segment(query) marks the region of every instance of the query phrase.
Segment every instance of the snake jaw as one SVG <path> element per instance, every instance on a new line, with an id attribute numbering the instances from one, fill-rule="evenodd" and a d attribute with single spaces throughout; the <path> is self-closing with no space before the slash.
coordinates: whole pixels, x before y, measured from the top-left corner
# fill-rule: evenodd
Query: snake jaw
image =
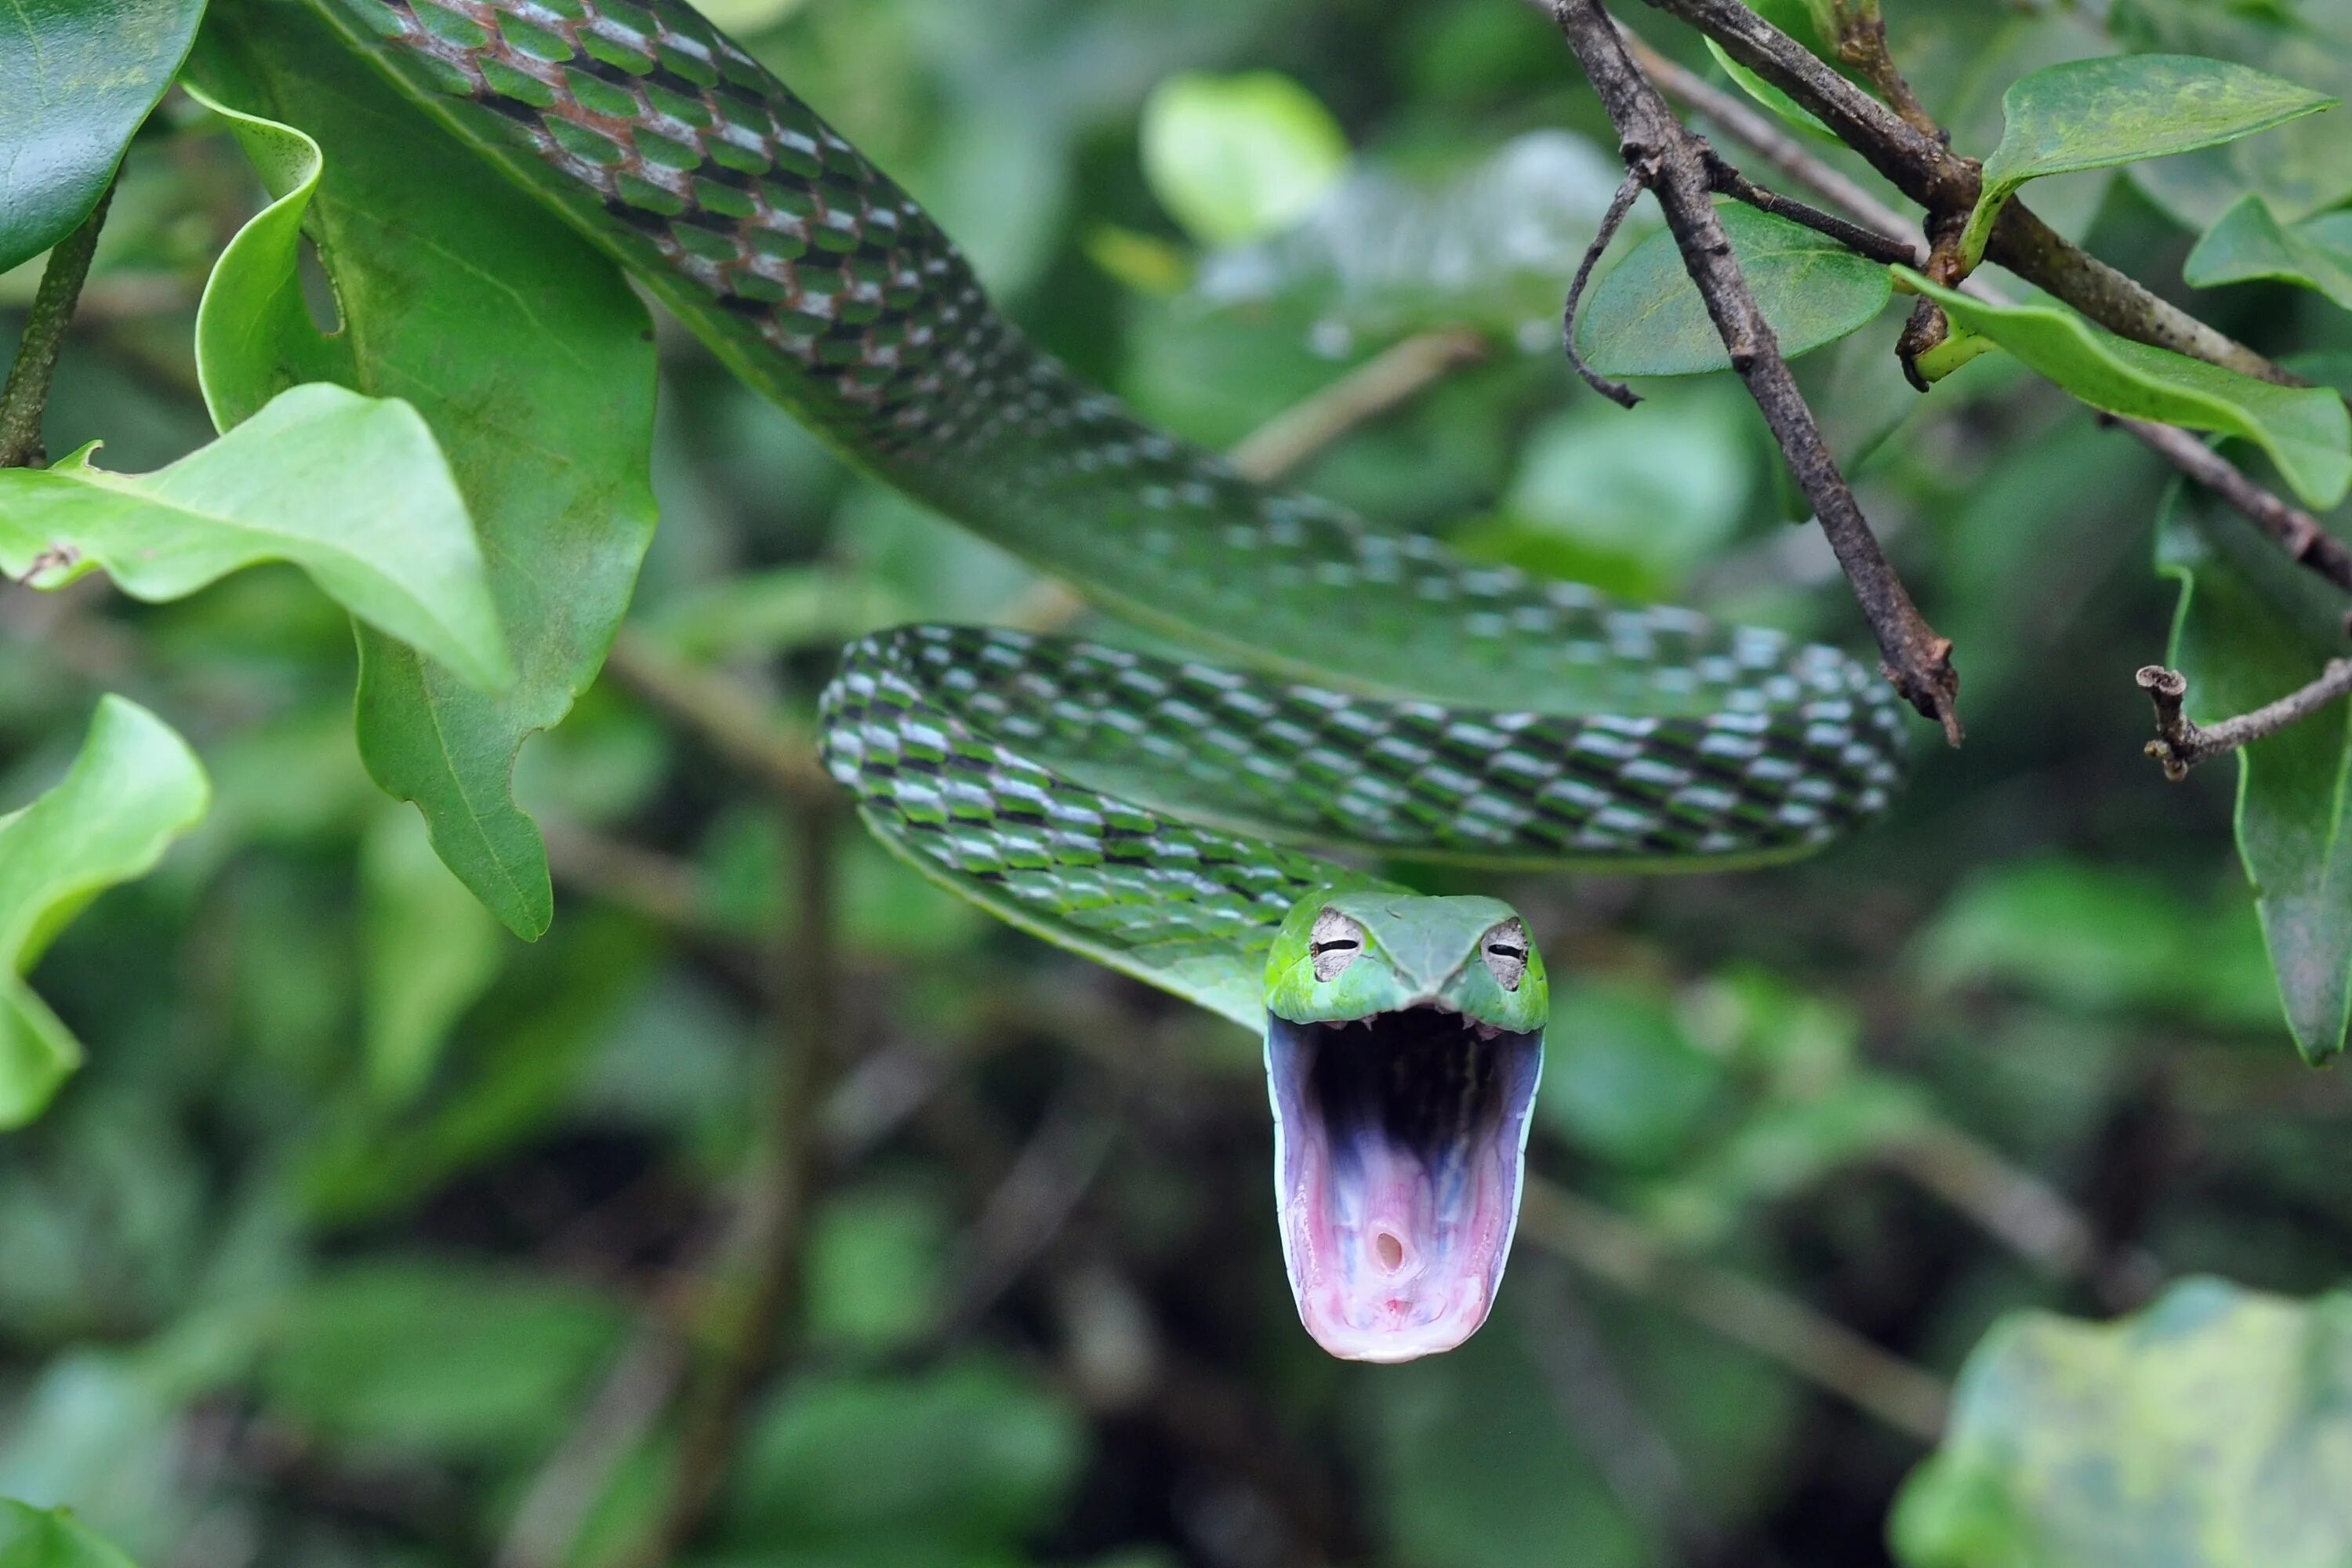
<path id="1" fill-rule="evenodd" d="M 1394 1363 L 1455 1348 L 1475 1331 L 1487 1315 L 1503 1274 L 1516 1222 L 1529 1117 L 1540 1068 L 1543 1034 L 1499 1029 L 1439 1004 L 1424 1003 L 1347 1022 L 1302 1024 L 1269 1016 L 1266 1066 L 1276 1125 L 1276 1187 L 1286 1263 L 1303 1325 L 1325 1350 L 1342 1359 Z"/>

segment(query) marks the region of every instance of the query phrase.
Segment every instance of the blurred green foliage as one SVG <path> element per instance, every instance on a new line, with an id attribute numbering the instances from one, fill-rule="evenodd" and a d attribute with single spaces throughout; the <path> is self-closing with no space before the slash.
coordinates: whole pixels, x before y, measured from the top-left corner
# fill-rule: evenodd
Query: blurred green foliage
<path id="1" fill-rule="evenodd" d="M 842 1077 L 820 1110 L 826 1151 L 783 1367 L 755 1385 L 698 1568 L 1871 1563 L 1930 1567 L 2340 1561 L 2340 1309 L 2351 1098 L 2284 1050 L 2281 1003 L 2315 1059 L 2343 1038 L 2339 722 L 2265 742 L 2238 803 L 2254 892 L 2233 863 L 2228 763 L 2172 788 L 2138 754 L 2147 720 L 2129 671 L 2164 654 L 2173 595 L 2148 563 L 2194 581 L 2172 656 L 2217 714 L 2304 679 L 2341 641 L 2291 573 L 2055 387 L 1986 354 L 1917 400 L 1899 381 L 1883 293 L 1790 289 L 1854 331 L 1797 366 L 1871 513 L 1966 672 L 1969 748 L 1930 757 L 1890 823 L 1802 867 L 1659 881 L 1387 868 L 1433 889 L 1504 891 L 1541 937 L 1559 994 L 1532 1166 L 1624 1216 L 1674 1261 L 1724 1271 L 1958 1387 L 1946 1448 L 1860 1415 L 1829 1367 L 1721 1332 L 1672 1268 L 1633 1294 L 1527 1238 L 1492 1324 L 1459 1353 L 1396 1369 L 1329 1363 L 1297 1332 L 1269 1213 L 1265 1096 L 1253 1040 L 994 924 L 750 775 L 595 662 L 611 626 L 751 691 L 789 742 L 844 638 L 903 619 L 1025 620 L 1055 612 L 1032 573 L 849 470 L 585 261 L 568 234 L 427 132 L 346 65 L 310 62 L 270 6 L 221 0 L 197 58 L 219 112 L 175 95 L 131 147 L 49 415 L 51 451 L 100 438 L 112 473 L 163 469 L 302 379 L 423 408 L 468 500 L 520 681 L 495 699 L 437 680 L 286 565 L 150 604 L 90 575 L 51 595 L 0 584 L 0 1016 L 22 1130 L 0 1142 L 0 1565 L 216 1564 L 615 1564 L 660 1510 L 682 1443 L 677 1399 L 752 1292 L 730 1264 L 778 1152 L 778 1045 L 803 1009 L 808 894 L 829 889 Z M 1727 375 L 1647 381 L 1633 415 L 1590 396 L 1558 361 L 1559 300 L 1619 178 L 1611 133 L 1553 31 L 1515 1 L 730 0 L 708 7 L 938 213 L 1024 325 L 1077 367 L 1190 437 L 1231 444 L 1412 332 L 1474 328 L 1493 352 L 1315 460 L 1305 483 L 1485 556 L 1858 645 L 1853 609 L 1749 405 Z M 2265 280 L 2190 296 L 2179 275 L 2200 232 L 2255 192 L 2284 234 L 2319 245 L 2352 188 L 2352 143 L 2330 114 L 2184 157 L 2037 181 L 2024 197 L 2094 248 L 2267 353 L 2352 348 L 2328 293 Z M 1992 151 L 2008 84 L 2053 61 L 2155 48 L 2221 56 L 2330 94 L 2352 83 L 2352 16 L 2339 1 L 2117 0 L 2105 7 L 1921 0 L 1888 10 L 1896 51 L 1965 153 Z M 28 888 L 47 792 L 86 784 L 85 735 L 149 710 L 187 740 L 173 787 Z M 538 445 L 467 424 L 459 382 L 556 435 Z M 522 289 L 562 327 L 526 331 L 483 298 Z M 1627 7 L 1658 47 L 1713 71 L 1693 37 Z M 2221 1274 L 2104 1327 L 2171 1272 Z M 1659 244 L 1643 202 L 1606 266 Z M 32 267 L 0 276 L 0 308 L 30 302 Z M 425 743 L 455 714 L 471 745 Z"/>

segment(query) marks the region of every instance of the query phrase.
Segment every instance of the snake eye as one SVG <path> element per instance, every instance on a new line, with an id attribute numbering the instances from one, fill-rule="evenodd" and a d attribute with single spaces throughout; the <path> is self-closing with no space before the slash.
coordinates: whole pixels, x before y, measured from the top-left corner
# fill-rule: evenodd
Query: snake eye
<path id="1" fill-rule="evenodd" d="M 1348 967 L 1363 950 L 1365 931 L 1358 921 L 1328 907 L 1318 913 L 1309 936 L 1308 952 L 1314 974 L 1319 983 L 1328 983 Z"/>
<path id="2" fill-rule="evenodd" d="M 1482 941 L 1482 957 L 1494 978 L 1507 992 L 1516 992 L 1524 978 L 1528 957 L 1528 939 L 1522 923 L 1516 918 L 1490 930 Z"/>

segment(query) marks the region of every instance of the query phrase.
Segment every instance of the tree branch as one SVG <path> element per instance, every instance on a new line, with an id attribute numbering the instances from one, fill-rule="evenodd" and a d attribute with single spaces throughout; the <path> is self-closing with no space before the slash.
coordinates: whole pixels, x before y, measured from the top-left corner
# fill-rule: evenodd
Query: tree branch
<path id="1" fill-rule="evenodd" d="M 793 801 L 831 805 L 837 797 L 837 788 L 818 762 L 814 737 L 787 729 L 774 709 L 735 680 L 677 657 L 648 635 L 625 625 L 615 638 L 605 661 L 604 671 L 679 727 L 699 738 L 720 757 Z"/>
<path id="2" fill-rule="evenodd" d="M 796 901 L 801 915 L 779 964 L 790 988 L 776 1005 L 778 1044 L 766 1169 L 751 1183 L 733 1255 L 705 1283 L 717 1321 L 711 1349 L 682 1400 L 677 1455 L 656 1525 L 634 1563 L 653 1568 L 677 1562 L 701 1529 L 732 1467 L 752 1400 L 787 1343 L 798 1335 L 809 1216 L 824 1158 L 821 1114 L 840 1068 L 835 1006 L 837 997 L 833 870 L 836 805 L 805 802 L 800 810 Z"/>
<path id="3" fill-rule="evenodd" d="M 2156 712 L 2158 737 L 2145 748 L 2147 754 L 2159 762 L 2168 779 L 2179 783 L 2197 764 L 2272 735 L 2352 693 L 2352 658 L 2331 659 L 2317 679 L 2263 707 L 2206 727 L 2200 726 L 2183 711 L 2188 682 L 2181 673 L 2161 666 L 2145 666 L 2137 674 L 2137 684 L 2149 693 Z"/>
<path id="4" fill-rule="evenodd" d="M 1906 239 L 1916 265 L 1926 265 L 1929 249 L 1911 221 L 1821 160 L 1773 119 L 1650 48 L 1635 36 L 1624 34 L 1628 48 L 1666 93 L 1726 129 L 1791 180 L 1888 237 Z M 2118 426 L 2190 479 L 2206 487 L 2273 538 L 2292 559 L 2352 594 L 2352 550 L 2311 515 L 2251 479 L 2243 471 L 2191 432 L 2144 421 L 2113 417 Z M 1961 284 L 1966 292 L 1999 303 L 2007 297 L 1977 277 Z"/>
<path id="5" fill-rule="evenodd" d="M 1631 58 L 1599 0 L 1556 0 L 1553 16 L 1601 98 L 1618 133 L 1625 163 L 1657 196 L 1692 279 L 1702 295 L 1731 360 L 1770 428 L 1843 567 L 1877 639 L 1886 677 L 1920 712 L 1938 721 L 1954 745 L 1962 738 L 1956 706 L 1958 679 L 1949 659 L 1951 646 L 1925 622 L 1885 554 L 1840 472 L 1734 258 L 1714 209 L 1704 142 L 1680 124 Z"/>
<path id="6" fill-rule="evenodd" d="M 73 316 L 114 191 L 110 181 L 89 216 L 52 249 L 31 307 L 18 350 L 0 396 L 0 468 L 37 466 L 45 462 L 43 426 L 55 367 L 66 331 Z"/>
<path id="7" fill-rule="evenodd" d="M 1269 484 L 1294 474 L 1353 430 L 1406 405 L 1454 372 L 1486 359 L 1488 344 L 1483 334 L 1462 328 L 1424 332 L 1403 340 L 1265 423 L 1229 450 L 1229 460 L 1242 476 Z"/>
<path id="8" fill-rule="evenodd" d="M 1948 1389 L 1932 1374 L 1890 1353 L 1803 1303 L 1738 1273 L 1676 1257 L 1630 1222 L 1551 1184 L 1530 1178 L 1524 1190 L 1520 1232 L 1528 1240 L 1618 1288 L 1659 1301 L 1832 1391 L 1895 1428 L 1932 1445 L 1941 1435 L 1948 1401 Z"/>
<path id="9" fill-rule="evenodd" d="M 1944 142 L 1870 96 L 1738 0 L 1649 0 L 1718 43 L 1727 54 L 1789 94 L 1928 213 L 1931 227 L 1958 222 L 1973 207 L 1981 186 L 1978 163 L 1952 153 Z M 2118 334 L 2272 381 L 2298 384 L 2297 378 L 2057 235 L 2022 203 L 2013 198 L 2003 207 L 1986 255 Z"/>

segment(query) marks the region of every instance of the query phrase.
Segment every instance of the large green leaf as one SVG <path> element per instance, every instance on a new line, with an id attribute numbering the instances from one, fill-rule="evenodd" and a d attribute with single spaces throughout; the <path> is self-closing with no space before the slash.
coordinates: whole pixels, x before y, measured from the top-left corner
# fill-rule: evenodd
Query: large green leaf
<path id="1" fill-rule="evenodd" d="M 440 858 L 514 931 L 536 938 L 551 919 L 551 893 L 541 835 L 509 791 L 516 753 L 528 736 L 560 721 L 596 673 L 628 600 L 656 518 L 648 475 L 656 359 L 646 313 L 614 269 L 583 241 L 400 99 L 303 11 L 265 0 L 220 4 L 196 61 L 205 88 L 220 101 L 280 124 L 237 126 L 279 201 L 225 253 L 207 291 L 198 354 L 216 419 L 233 423 L 277 384 L 328 373 L 370 394 L 406 397 L 433 429 L 472 511 L 519 675 L 496 697 L 473 690 L 389 639 L 363 631 L 359 714 L 361 751 L 380 785 L 422 808 Z M 313 170 L 289 125 L 299 125 L 325 154 L 302 221 L 334 283 L 351 350 L 322 343 L 299 305 L 291 215 Z"/>
<path id="2" fill-rule="evenodd" d="M 127 700 L 110 696 L 101 701 L 80 754 L 63 780 L 20 812 L 0 818 L 0 1128 L 19 1126 L 39 1113 L 82 1057 L 79 1043 L 20 978 L 68 921 L 105 888 L 142 876 L 153 868 L 172 841 L 203 818 L 210 792 L 202 767 L 179 736 L 154 716 Z"/>
<path id="3" fill-rule="evenodd" d="M 0 273 L 54 246 L 87 217 L 113 175 L 126 144 L 169 85 L 195 33 L 204 0 L 17 0 L 0 13 Z"/>
<path id="4" fill-rule="evenodd" d="M 2106 16 L 2107 31 L 2130 48 L 2229 58 L 2338 97 L 2352 98 L 2352 8 L 2332 0 L 2306 0 L 2301 4 L 2231 4 L 2220 0 L 2115 0 Z M 2339 205 L 2352 195 L 2352 139 L 2333 118 L 2315 118 L 2289 123 L 2252 142 L 2244 141 L 2127 167 L 2131 182 L 2194 231 L 2208 227 L 2250 190 L 2262 194 L 2288 223 Z"/>
<path id="5" fill-rule="evenodd" d="M 39 1510 L 20 1502 L 0 1499 L 0 1568 L 135 1568 L 129 1558 L 80 1524 L 68 1509 Z"/>
<path id="6" fill-rule="evenodd" d="M 2236 834 L 2290 1026 L 2305 1059 L 2321 1063 L 2341 1053 L 2352 1008 L 2352 824 L 2347 824 L 2347 777 L 2352 766 L 2352 714 L 2339 702 L 2239 752 Z M 2340 601 L 2315 576 L 2295 567 L 2209 497 L 2175 489 L 2159 521 L 2158 566 L 2183 584 L 2168 659 L 2188 677 L 2187 712 L 2207 723 L 2265 704 L 2313 679 L 2341 649 Z"/>
<path id="7" fill-rule="evenodd" d="M 1984 163 L 1981 192 L 1961 239 L 1962 258 L 1970 266 L 1980 257 L 2000 207 L 2020 186 L 2036 177 L 2133 163 L 2210 147 L 2269 129 L 2334 105 L 2338 100 L 2246 66 L 2190 56 L 2147 55 L 2085 58 L 2049 67 L 2021 79 L 2004 94 L 2004 131 L 2000 143 Z"/>
<path id="8" fill-rule="evenodd" d="M 2204 235 L 2183 265 L 2183 279 L 2199 289 L 2256 279 L 2284 280 L 2318 290 L 2340 307 L 2352 310 L 2352 212 L 2330 212 L 2289 226 L 2282 223 L 2263 195 L 2251 191 Z"/>
<path id="9" fill-rule="evenodd" d="M 1182 73 L 1161 83 L 1146 104 L 1140 131 L 1145 174 L 1159 201 L 1197 238 L 1212 244 L 1238 244 L 1274 231 L 1299 218 L 1339 179 L 1348 158 L 1347 138 L 1328 110 L 1305 87 L 1285 76 L 1264 71 L 1224 77 Z"/>
<path id="10" fill-rule="evenodd" d="M 311 384 L 283 392 L 239 427 L 163 469 L 145 475 L 116 474 L 93 467 L 89 447 L 44 470 L 0 470 L 0 570 L 51 588 L 102 568 L 124 592 L 149 602 L 181 598 L 241 568 L 267 561 L 294 562 L 362 622 L 439 661 L 457 678 L 492 689 L 513 676 L 467 509 L 429 430 L 408 404 L 362 396 L 331 384 Z"/>
<path id="11" fill-rule="evenodd" d="M 1717 216 L 1752 292 L 1787 357 L 1798 356 L 1861 329 L 1885 307 L 1893 288 L 1887 269 L 1810 228 L 1728 201 L 1717 207 Z M 1578 346 L 1591 368 L 1608 376 L 1694 374 L 1729 368 L 1729 356 L 1670 234 L 1660 232 L 1633 249 L 1603 278 L 1579 315 Z"/>
<path id="12" fill-rule="evenodd" d="M 1908 1568 L 2109 1568 L 2125 1563 L 2202 1568 L 2342 1568 L 2352 1521 L 2352 1296 L 2333 1293 L 2306 1303 L 2246 1290 L 2217 1279 L 2183 1281 L 2145 1311 L 2112 1324 L 2087 1324 L 2037 1311 L 2003 1319 L 1972 1353 L 1958 1384 L 1950 1427 L 1939 1449 L 1906 1484 L 1892 1522 L 1893 1545 Z"/>
<path id="13" fill-rule="evenodd" d="M 1893 269 L 1910 288 L 1940 304 L 1956 327 L 1990 341 L 2087 404 L 2113 414 L 2244 437 L 2261 447 L 2300 496 L 2314 507 L 2332 507 L 2352 485 L 2352 421 L 2339 395 L 2324 388 L 2283 386 L 2106 332 L 2063 308 L 2035 304 L 1994 304 L 1929 283 L 1908 268 Z"/>

